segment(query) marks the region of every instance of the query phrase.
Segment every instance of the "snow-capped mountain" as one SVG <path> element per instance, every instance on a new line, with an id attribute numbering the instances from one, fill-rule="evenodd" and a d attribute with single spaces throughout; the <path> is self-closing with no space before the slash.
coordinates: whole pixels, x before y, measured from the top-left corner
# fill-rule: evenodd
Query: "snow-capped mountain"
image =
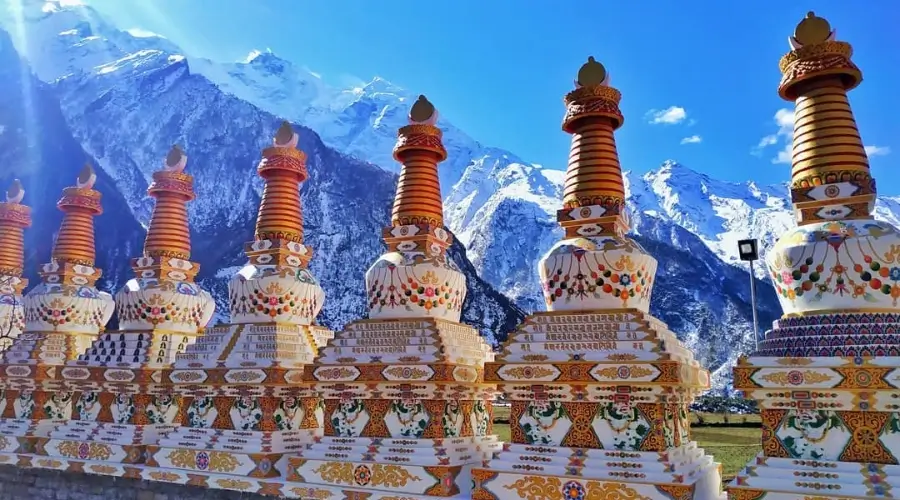
<path id="1" fill-rule="evenodd" d="M 0 37 L 0 83 L 5 134 L 0 131 L 0 162 L 21 166 L 38 221 L 42 231 L 29 231 L 29 242 L 43 260 L 50 251 L 46 235 L 54 230 L 59 217 L 50 206 L 67 180 L 60 172 L 74 172 L 86 156 L 98 163 L 107 207 L 97 241 L 109 288 L 120 286 L 129 275 L 127 259 L 139 252 L 143 228 L 153 204 L 145 194 L 150 177 L 173 142 L 186 147 L 198 197 L 189 207 L 196 255 L 202 264 L 204 284 L 219 291 L 236 266 L 242 265 L 241 243 L 250 238 L 261 185 L 253 169 L 280 118 L 302 125 L 300 146 L 309 154 L 310 179 L 302 188 L 308 242 L 315 248 L 313 270 L 322 280 L 329 296 L 321 319 L 333 328 L 363 315 L 362 278 L 366 266 L 383 250 L 379 228 L 387 222 L 398 166 L 391 156 L 398 128 L 406 123 L 406 112 L 415 95 L 380 78 L 350 90 L 331 87 L 314 73 L 267 50 L 253 52 L 243 61 L 222 63 L 184 52 L 165 38 L 116 29 L 89 7 L 26 0 L 22 12 L 2 23 L 13 38 Z M 737 264 L 736 240 L 749 235 L 761 239 L 764 248 L 792 224 L 787 187 L 719 182 L 672 161 L 642 176 L 625 173 L 636 238 L 661 261 L 652 312 L 668 323 L 714 372 L 714 380 L 723 384 L 730 376 L 729 364 L 752 345 L 748 276 Z M 486 333 L 502 340 L 528 310 L 543 309 L 535 263 L 561 234 L 555 222 L 565 172 L 528 163 L 509 152 L 483 145 L 443 119 L 440 123 L 450 158 L 440 167 L 447 225 L 462 244 L 453 247 L 453 256 L 469 277 L 470 289 L 464 317 Z M 773 291 L 758 268 L 760 317 L 763 328 L 781 313 Z M 881 198 L 878 215 L 894 222 L 900 213 L 900 198 Z M 3 169 L 0 183 L 13 176 Z M 19 54 L 29 66 L 19 65 Z"/>
<path id="2" fill-rule="evenodd" d="M 224 287 L 233 267 L 243 265 L 242 243 L 251 240 L 262 184 L 256 172 L 261 149 L 268 146 L 281 119 L 221 90 L 201 75 L 192 74 L 185 58 L 166 50 L 146 49 L 147 38 L 136 39 L 117 31 L 106 37 L 102 23 L 92 24 L 89 37 L 99 37 L 98 50 L 112 61 L 84 49 L 83 40 L 69 39 L 69 24 L 93 15 L 88 7 L 71 7 L 45 10 L 29 19 L 38 34 L 47 23 L 60 32 L 44 45 L 52 51 L 26 61 L 38 64 L 34 70 L 21 60 L 6 32 L 0 32 L 0 109 L 5 132 L 0 135 L 0 162 L 17 168 L 0 169 L 0 184 L 19 176 L 28 190 L 28 203 L 34 206 L 35 230 L 28 230 L 29 270 L 48 259 L 52 233 L 59 227 L 60 214 L 53 206 L 63 186 L 70 185 L 85 159 L 100 167 L 98 188 L 104 195 L 105 214 L 97 220 L 98 265 L 106 271 L 101 287 L 114 292 L 130 277 L 129 260 L 140 253 L 152 201 L 145 194 L 152 175 L 173 143 L 181 144 L 189 155 L 188 170 L 194 177 L 197 199 L 189 204 L 194 259 L 201 264 L 200 280 L 219 300 L 219 312 L 227 312 Z M 308 156 L 309 181 L 301 186 L 307 242 L 315 252 L 311 270 L 321 281 L 329 297 L 318 320 L 334 329 L 365 315 L 363 273 L 384 249 L 380 229 L 389 223 L 389 210 L 396 183 L 396 175 L 325 146 L 314 131 L 298 127 L 301 148 Z M 524 317 L 521 311 L 477 275 L 460 244 L 451 247 L 450 255 L 468 277 L 468 292 L 463 317 L 493 340 L 494 332 L 508 332 Z"/>

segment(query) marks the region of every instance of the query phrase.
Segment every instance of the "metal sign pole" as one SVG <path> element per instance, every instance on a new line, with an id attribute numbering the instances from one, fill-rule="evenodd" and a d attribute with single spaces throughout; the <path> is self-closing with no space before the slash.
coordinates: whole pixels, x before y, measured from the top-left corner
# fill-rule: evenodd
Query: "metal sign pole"
<path id="1" fill-rule="evenodd" d="M 738 254 L 741 261 L 749 262 L 751 302 L 753 326 L 754 350 L 758 352 L 759 346 L 759 332 L 756 293 L 754 262 L 759 259 L 758 240 L 754 239 L 746 239 L 738 241 Z"/>
<path id="2" fill-rule="evenodd" d="M 751 301 L 753 325 L 754 347 L 754 351 L 758 351 L 759 337 L 758 332 L 759 334 L 758 319 L 756 297 L 755 275 L 754 268 L 754 261 L 750 260 L 750 279 Z"/>

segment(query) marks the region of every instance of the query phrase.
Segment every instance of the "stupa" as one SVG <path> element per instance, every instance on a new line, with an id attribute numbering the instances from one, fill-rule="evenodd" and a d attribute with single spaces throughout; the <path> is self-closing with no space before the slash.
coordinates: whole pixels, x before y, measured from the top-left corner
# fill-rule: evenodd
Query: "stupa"
<path id="1" fill-rule="evenodd" d="M 320 343 L 332 335 L 328 330 L 313 323 L 324 302 L 324 292 L 307 267 L 313 251 L 303 243 L 303 223 L 298 184 L 307 179 L 306 155 L 297 149 L 298 137 L 286 121 L 278 130 L 271 147 L 265 149 L 257 170 L 265 183 L 253 240 L 244 246 L 250 262 L 228 283 L 231 324 L 208 328 L 197 341 L 175 356 L 174 366 L 161 377 L 181 398 L 182 424 L 159 439 L 158 444 L 148 447 L 147 467 L 140 472 L 145 479 L 273 494 L 279 492 L 276 480 L 284 475 L 286 454 L 294 453 L 322 432 L 323 408 L 310 383 L 304 382 L 304 367 L 313 361 Z"/>
<path id="2" fill-rule="evenodd" d="M 6 193 L 6 202 L 0 202 L 0 351 L 8 348 L 24 327 L 23 292 L 29 281 L 23 277 L 24 259 L 24 229 L 31 225 L 31 208 L 22 203 L 25 192 L 18 180 L 14 180 Z"/>
<path id="3" fill-rule="evenodd" d="M 14 453 L 31 453 L 56 426 L 69 420 L 72 414 L 73 392 L 62 384 L 62 371 L 65 363 L 74 359 L 91 345 L 113 314 L 114 302 L 108 293 L 98 291 L 95 284 L 102 272 L 94 266 L 95 253 L 93 217 L 101 213 L 100 193 L 92 188 L 97 177 L 91 166 L 86 164 L 79 175 L 75 186 L 65 188 L 57 206 L 65 213 L 51 255 L 51 260 L 39 268 L 42 281 L 24 297 L 25 323 L 24 330 L 2 354 L 0 387 L 0 463 L 17 460 Z M 18 463 L 30 463 L 30 459 L 23 455 Z"/>
<path id="4" fill-rule="evenodd" d="M 411 108 L 408 125 L 400 128 L 393 156 L 402 164 L 390 224 L 382 233 L 389 250 L 372 265 L 365 276 L 370 318 L 349 324 L 322 351 L 307 373 L 324 399 L 325 424 L 324 436 L 289 460 L 286 492 L 306 498 L 396 498 L 467 497 L 471 487 L 471 468 L 500 446 L 492 431 L 492 404 L 495 389 L 483 381 L 483 363 L 493 358 L 492 350 L 475 329 L 459 322 L 466 289 L 465 277 L 445 255 L 453 236 L 443 228 L 443 213 L 437 164 L 447 158 L 440 129 L 436 127 L 437 109 L 421 95 Z"/>
<path id="5" fill-rule="evenodd" d="M 589 498 L 674 499 L 721 499 L 720 466 L 690 439 L 688 406 L 696 395 L 709 386 L 709 375 L 665 325 L 648 313 L 658 262 L 625 233 L 629 230 L 623 179 L 613 133 L 625 121 L 619 109 L 621 93 L 609 85 L 609 75 L 604 66 L 590 57 L 578 74 L 574 90 L 565 96 L 566 111 L 562 129 L 573 135 L 563 195 L 563 207 L 557 217 L 565 236 L 541 259 L 539 270 L 548 312 L 531 314 L 509 338 L 495 361 L 485 365 L 485 380 L 496 383 L 511 402 L 511 442 L 474 473 L 474 500 L 528 498 L 553 500 Z"/>
<path id="6" fill-rule="evenodd" d="M 155 444 L 160 437 L 180 423 L 179 406 L 181 399 L 172 389 L 161 384 L 163 368 L 170 366 L 175 354 L 193 342 L 211 318 L 215 307 L 214 299 L 193 282 L 200 265 L 190 261 L 190 243 L 186 203 L 193 198 L 192 177 L 184 172 L 187 156 L 176 145 L 166 158 L 163 169 L 154 173 L 148 194 L 156 199 L 142 255 L 131 262 L 136 276 L 116 296 L 116 307 L 120 330 L 103 332 L 86 351 L 58 371 L 65 387 L 60 391 L 72 402 L 61 417 L 71 419 L 59 424 L 49 433 L 48 439 L 37 442 L 33 453 L 55 457 L 59 469 L 70 470 L 74 467 L 91 471 L 99 468 L 104 474 L 137 477 L 136 471 L 130 465 L 143 463 L 146 458 L 146 445 Z"/>
<path id="7" fill-rule="evenodd" d="M 728 485 L 729 497 L 736 500 L 823 498 L 896 498 L 900 482 L 900 309 L 900 235 L 895 227 L 872 217 L 877 190 L 846 94 L 863 80 L 860 71 L 851 59 L 852 47 L 837 38 L 828 21 L 810 12 L 789 39 L 791 51 L 781 59 L 780 97 L 795 102 L 791 194 L 798 226 L 784 234 L 768 252 L 766 263 L 784 312 L 752 355 L 740 359 L 734 371 L 734 387 L 759 403 L 762 419 L 762 452 Z"/>

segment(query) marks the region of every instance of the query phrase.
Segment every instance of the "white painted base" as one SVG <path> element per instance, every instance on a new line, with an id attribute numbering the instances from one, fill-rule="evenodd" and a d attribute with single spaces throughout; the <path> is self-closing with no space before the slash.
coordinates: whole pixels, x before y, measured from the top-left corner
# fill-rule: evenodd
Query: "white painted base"
<path id="1" fill-rule="evenodd" d="M 900 466 L 894 465 L 866 464 L 847 462 L 806 460 L 766 457 L 761 454 L 743 469 L 727 487 L 729 492 L 736 493 L 741 490 L 753 490 L 766 492 L 758 499 L 778 500 L 818 498 L 862 499 L 879 498 L 896 498 L 900 487 Z"/>
<path id="2" fill-rule="evenodd" d="M 418 466 L 450 466 L 480 462 L 502 448 L 502 444 L 495 435 L 481 437 L 445 439 L 420 439 L 358 438 L 321 437 L 313 444 L 298 453 L 298 457 L 310 461 L 341 461 L 407 464 Z"/>
<path id="3" fill-rule="evenodd" d="M 622 484 L 647 498 L 663 498 L 656 485 L 694 485 L 692 500 L 711 500 L 724 499 L 725 495 L 721 488 L 721 466 L 692 441 L 687 445 L 671 449 L 664 453 L 621 451 L 609 449 L 580 449 L 544 446 L 507 444 L 502 452 L 496 454 L 482 469 L 497 473 L 495 477 L 484 482 L 482 489 L 500 499 L 517 499 L 523 484 L 528 482 L 528 477 L 536 477 L 544 487 L 556 490 L 570 486 L 587 490 L 594 488 L 608 494 L 612 491 L 604 488 Z M 561 498 L 567 498 L 568 493 L 562 492 Z M 622 495 L 630 494 L 623 491 Z"/>
<path id="4" fill-rule="evenodd" d="M 279 478 L 264 478 L 242 477 L 231 475 L 167 469 L 137 465 L 117 464 L 93 461 L 51 458 L 33 455 L 4 453 L 0 452 L 0 465 L 12 465 L 21 467 L 63 471 L 78 471 L 84 473 L 117 477 L 126 477 L 173 484 L 192 485 L 212 489 L 264 494 L 283 498 L 345 500 L 358 497 L 362 493 L 367 500 L 394 500 L 398 498 L 396 491 L 386 491 L 380 492 L 355 488 L 333 487 L 292 482 Z M 433 496 L 402 494 L 403 500 L 435 500 Z M 440 497 L 449 500 L 459 500 L 472 498 L 467 488 L 458 495 L 451 497 Z"/>

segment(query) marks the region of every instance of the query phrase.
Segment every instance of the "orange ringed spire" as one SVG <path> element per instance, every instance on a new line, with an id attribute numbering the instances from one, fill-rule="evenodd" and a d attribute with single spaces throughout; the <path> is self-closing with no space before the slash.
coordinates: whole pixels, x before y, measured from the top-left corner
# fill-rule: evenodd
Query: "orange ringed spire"
<path id="1" fill-rule="evenodd" d="M 303 243 L 303 224 L 302 209 L 298 184 L 306 180 L 308 176 L 306 168 L 306 154 L 297 149 L 298 137 L 286 120 L 278 130 L 273 141 L 274 145 L 263 151 L 263 158 L 258 167 L 258 173 L 265 180 L 265 184 L 256 225 L 256 240 L 284 240 L 299 243 Z"/>
<path id="2" fill-rule="evenodd" d="M 846 94 L 863 80 L 858 67 L 851 60 L 852 48 L 849 43 L 836 40 L 836 33 L 826 20 L 809 11 L 789 39 L 791 51 L 782 58 L 779 64 L 782 76 L 778 91 L 780 96 L 786 100 L 795 102 L 795 113 L 792 152 L 792 172 L 791 191 L 798 222 L 802 225 L 827 220 L 866 219 L 871 217 L 876 191 L 875 183 L 870 174 L 868 159 Z"/>
<path id="3" fill-rule="evenodd" d="M 558 220 L 565 229 L 567 237 L 607 234 L 622 234 L 628 230 L 624 209 L 625 189 L 613 132 L 624 123 L 624 118 L 618 106 L 622 93 L 609 85 L 610 77 L 604 66 L 590 56 L 580 70 L 575 84 L 576 88 L 565 96 L 566 113 L 562 125 L 563 131 L 573 134 L 563 192 L 563 209 L 558 212 Z M 592 234 L 585 234 L 580 228 L 586 224 L 602 229 Z"/>
<path id="4" fill-rule="evenodd" d="M 22 277 L 24 262 L 24 229 L 31 226 L 31 208 L 21 203 L 24 197 L 25 192 L 17 178 L 12 183 L 6 194 L 5 202 L 0 202 L 0 276 L 7 276 Z"/>
<path id="5" fill-rule="evenodd" d="M 193 190 L 193 179 L 191 175 L 184 173 L 187 156 L 177 144 L 167 155 L 163 169 L 153 173 L 153 181 L 148 189 L 148 194 L 157 199 L 151 218 L 144 247 L 144 254 L 151 257 L 167 257 L 188 260 L 190 256 L 191 247 L 186 203 L 195 197 Z"/>
<path id="6" fill-rule="evenodd" d="M 366 272 L 366 281 L 370 319 L 393 319 L 405 317 L 431 317 L 458 322 L 466 291 L 465 277 L 447 257 L 446 250 L 452 243 L 453 237 L 443 226 L 442 200 L 437 165 L 448 156 L 442 141 L 442 131 L 436 127 L 438 113 L 434 105 L 424 96 L 420 95 L 410 109 L 407 125 L 400 127 L 393 152 L 394 158 L 402 164 L 392 210 L 391 225 L 384 228 L 382 234 L 388 249 Z"/>
<path id="7" fill-rule="evenodd" d="M 427 224 L 437 227 L 443 227 L 442 201 L 437 164 L 447 158 L 447 153 L 441 141 L 442 131 L 435 126 L 438 116 L 437 109 L 421 94 L 412 107 L 409 116 L 409 124 L 399 129 L 397 142 L 394 149 L 394 158 L 402 164 L 392 211 L 392 226 Z"/>
<path id="8" fill-rule="evenodd" d="M 52 251 L 52 258 L 59 263 L 64 263 L 94 267 L 95 251 L 93 217 L 102 213 L 102 208 L 100 202 L 101 194 L 93 188 L 96 178 L 92 165 L 86 164 L 80 172 L 75 186 L 64 188 L 62 197 L 57 203 L 58 207 L 64 214 L 59 233 Z"/>

